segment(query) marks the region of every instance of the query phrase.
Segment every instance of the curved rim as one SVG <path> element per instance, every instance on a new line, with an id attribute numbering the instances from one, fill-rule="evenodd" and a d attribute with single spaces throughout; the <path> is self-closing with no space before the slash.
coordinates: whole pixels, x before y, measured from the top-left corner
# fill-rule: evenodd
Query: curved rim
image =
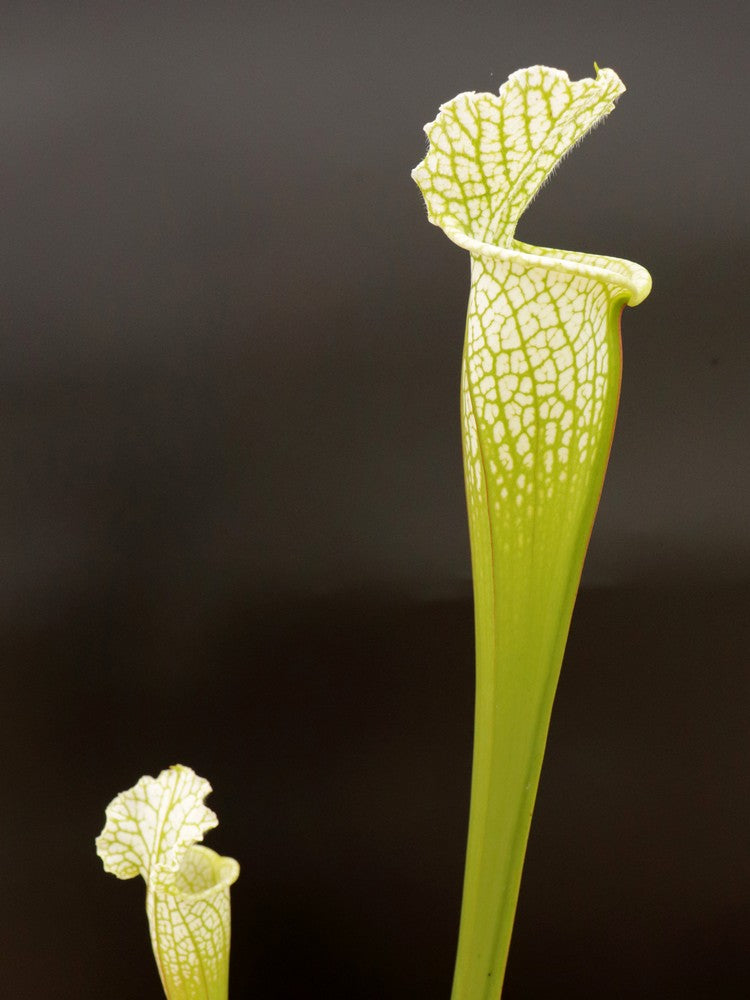
<path id="1" fill-rule="evenodd" d="M 634 262 L 620 258 L 609 258 L 614 262 L 624 266 L 631 274 L 630 278 L 619 271 L 587 263 L 583 260 L 567 258 L 566 251 L 549 249 L 549 255 L 529 252 L 513 247 L 507 248 L 475 239 L 459 229 L 451 227 L 443 230 L 453 242 L 474 255 L 496 259 L 522 262 L 525 266 L 532 265 L 589 278 L 621 288 L 628 294 L 627 304 L 632 307 L 637 305 L 647 297 L 651 289 L 651 276 L 647 270 Z"/>

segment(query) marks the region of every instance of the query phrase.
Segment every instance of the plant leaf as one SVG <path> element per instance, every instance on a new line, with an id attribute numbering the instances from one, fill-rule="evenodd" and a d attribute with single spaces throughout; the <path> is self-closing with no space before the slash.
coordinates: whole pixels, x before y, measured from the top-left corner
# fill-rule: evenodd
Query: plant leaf
<path id="1" fill-rule="evenodd" d="M 616 416 L 621 370 L 619 319 L 624 304 L 636 305 L 650 292 L 650 275 L 637 264 L 617 258 L 531 246 L 513 239 L 519 216 L 565 152 L 608 112 L 624 88 L 612 70 L 598 70 L 596 78 L 572 83 L 564 72 L 537 65 L 513 74 L 498 95 L 464 93 L 442 107 L 437 119 L 426 126 L 431 148 L 412 175 L 424 193 L 430 220 L 471 253 L 471 282 L 461 383 L 464 464 L 474 583 L 477 673 L 471 807 L 460 931 L 453 1000 L 496 1000 L 502 986 L 528 835 L 555 691 L 580 574 L 604 476 Z"/>
<path id="2" fill-rule="evenodd" d="M 162 771 L 156 779 L 145 775 L 130 789 L 118 795 L 106 809 L 106 824 L 95 845 L 106 870 L 125 880 L 140 874 L 147 884 L 146 902 L 152 945 L 167 1000 L 223 1000 L 227 999 L 230 934 L 230 887 L 239 875 L 238 863 L 196 843 L 219 821 L 203 800 L 212 789 L 209 783 L 181 764 Z"/>

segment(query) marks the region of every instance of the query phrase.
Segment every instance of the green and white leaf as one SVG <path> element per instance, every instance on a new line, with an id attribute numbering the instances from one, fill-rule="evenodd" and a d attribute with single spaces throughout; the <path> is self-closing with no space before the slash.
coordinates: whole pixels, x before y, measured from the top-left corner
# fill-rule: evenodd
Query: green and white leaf
<path id="1" fill-rule="evenodd" d="M 239 875 L 238 863 L 198 844 L 205 832 L 219 823 L 214 813 L 203 804 L 211 789 L 209 783 L 181 764 L 162 771 L 156 779 L 145 775 L 134 787 L 118 795 L 106 809 L 106 824 L 95 845 L 106 870 L 125 880 L 141 874 L 147 885 L 146 905 L 153 949 L 167 1000 L 227 1000 L 230 936 L 230 887 Z"/>
<path id="2" fill-rule="evenodd" d="M 650 276 L 640 265 L 613 257 L 532 246 L 514 239 L 520 215 L 565 153 L 611 110 L 624 87 L 612 70 L 598 70 L 596 78 L 572 82 L 559 70 L 537 66 L 515 72 L 496 95 L 466 93 L 443 105 L 437 118 L 424 128 L 430 140 L 429 152 L 412 174 L 424 194 L 430 219 L 471 254 L 471 280 L 461 386 L 465 475 L 474 578 L 477 666 L 472 797 L 462 913 L 453 1000 L 496 1000 L 502 985 L 527 839 L 553 701 L 578 582 L 606 468 L 618 402 L 621 362 L 619 319 L 624 304 L 638 304 L 650 291 Z"/>

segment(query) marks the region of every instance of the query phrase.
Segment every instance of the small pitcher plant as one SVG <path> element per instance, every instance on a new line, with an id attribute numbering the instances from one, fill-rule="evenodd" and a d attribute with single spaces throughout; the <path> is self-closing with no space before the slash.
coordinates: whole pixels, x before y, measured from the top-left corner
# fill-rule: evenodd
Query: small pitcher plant
<path id="1" fill-rule="evenodd" d="M 230 933 L 230 887 L 239 875 L 239 863 L 199 844 L 205 832 L 219 824 L 216 815 L 203 804 L 212 786 L 187 767 L 176 765 L 161 772 L 156 779 L 144 775 L 134 787 L 118 795 L 106 809 L 106 823 L 95 845 L 106 870 L 125 880 L 141 874 L 146 884 L 146 905 L 152 945 L 166 1000 L 228 1000 Z"/>
<path id="2" fill-rule="evenodd" d="M 619 396 L 621 364 L 620 318 L 624 305 L 636 306 L 648 295 L 652 283 L 645 269 L 627 260 L 529 245 L 514 239 L 519 216 L 566 153 L 611 111 L 624 86 L 612 70 L 596 68 L 596 77 L 573 81 L 557 69 L 536 65 L 513 73 L 497 94 L 464 92 L 442 107 L 436 119 L 425 127 L 430 149 L 412 175 L 424 195 L 429 219 L 471 255 L 471 282 L 461 378 L 463 450 L 475 601 L 476 667 L 475 734 L 468 842 L 453 1000 L 496 1000 L 501 993 L 527 841 L 554 697 L 579 580 L 607 465 Z"/>

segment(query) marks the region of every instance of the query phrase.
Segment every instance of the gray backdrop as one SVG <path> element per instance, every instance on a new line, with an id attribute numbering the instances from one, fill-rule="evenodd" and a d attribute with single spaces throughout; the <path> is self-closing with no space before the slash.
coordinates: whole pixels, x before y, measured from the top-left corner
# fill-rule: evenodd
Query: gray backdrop
<path id="1" fill-rule="evenodd" d="M 459 90 L 496 90 L 511 71 L 538 61 L 589 76 L 594 62 L 615 68 L 629 88 L 610 119 L 571 154 L 520 222 L 519 236 L 531 242 L 629 257 L 651 269 L 655 288 L 646 303 L 623 316 L 625 362 L 622 401 L 610 468 L 583 581 L 594 602 L 581 619 L 579 649 L 595 687 L 603 665 L 658 684 L 611 730 L 606 687 L 585 720 L 604 713 L 594 750 L 559 751 L 574 769 L 560 776 L 561 808 L 571 786 L 592 787 L 579 770 L 611 739 L 622 755 L 597 787 L 627 788 L 630 764 L 662 725 L 650 707 L 693 692 L 673 718 L 674 747 L 694 733 L 695 744 L 665 768 L 659 792 L 631 806 L 642 830 L 656 824 L 664 787 L 685 789 L 660 845 L 688 843 L 662 900 L 628 940 L 633 961 L 574 964 L 569 979 L 534 986 L 534 949 L 520 944 L 514 996 L 648 996 L 646 983 L 628 977 L 644 953 L 651 983 L 684 996 L 745 996 L 747 910 L 746 775 L 746 620 L 750 551 L 748 432 L 750 349 L 743 319 L 748 256 L 748 6 L 744 3 L 290 3 L 109 3 L 3 3 L 0 98 L 4 334 L 0 346 L 3 417 L 1 635 L 6 661 L 8 838 L 20 864 L 4 875 L 12 996 L 157 996 L 136 895 L 104 878 L 90 849 L 107 799 L 142 774 L 184 757 L 230 796 L 246 800 L 219 846 L 242 857 L 246 922 L 235 969 L 236 995 L 299 996 L 296 978 L 279 985 L 278 972 L 296 953 L 333 996 L 447 996 L 460 885 L 471 727 L 470 577 L 461 472 L 457 385 L 468 282 L 467 257 L 430 224 L 409 173 L 426 150 L 422 127 Z M 712 933 L 699 924 L 672 944 L 699 956 L 682 979 L 648 942 L 663 921 L 708 904 L 716 902 Z M 628 838 L 632 874 L 609 888 L 632 918 L 650 883 L 633 880 L 649 856 L 615 823 L 601 871 L 624 865 L 616 843 Z M 351 787 L 360 853 L 341 861 L 341 827 L 320 827 L 319 797 Z M 369 924 L 352 922 L 386 880 L 390 856 L 401 861 L 372 947 Z M 29 903 L 27 874 L 40 856 L 64 885 L 75 919 L 38 884 Z M 725 818 L 726 855 L 695 826 L 710 800 Z M 385 749 L 377 677 L 414 711 L 388 706 Z M 131 909 L 137 960 L 110 936 Z M 444 914 L 411 942 L 421 971 L 398 945 L 429 912 Z M 708 855 L 722 860 L 705 874 L 706 896 L 683 895 Z M 429 710 L 430 739 L 416 726 L 427 688 L 446 700 Z M 722 698 L 706 717 L 706 670 L 721 679 Z M 577 939 L 603 930 L 589 898 Z M 110 944 L 106 958 L 88 903 L 95 895 Z M 555 896 L 534 866 L 541 915 Z M 591 841 L 582 826 L 557 874 Z M 337 890 L 340 909 L 317 911 L 314 902 Z M 208 740 L 189 735 L 198 717 L 208 720 Z M 404 608 L 426 608 L 435 615 L 411 620 Z M 528 916 L 530 943 L 544 918 Z M 704 768 L 697 800 L 689 777 Z"/>

